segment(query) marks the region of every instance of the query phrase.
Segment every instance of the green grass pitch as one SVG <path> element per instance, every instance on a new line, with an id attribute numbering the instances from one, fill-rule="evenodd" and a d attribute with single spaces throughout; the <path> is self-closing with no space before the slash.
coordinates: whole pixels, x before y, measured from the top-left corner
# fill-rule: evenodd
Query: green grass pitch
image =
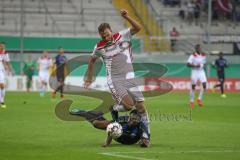
<path id="1" fill-rule="evenodd" d="M 121 159 L 150 160 L 150 159 L 173 160 L 181 159 L 182 160 L 240 160 L 240 93 L 228 93 L 226 99 L 221 98 L 219 93 L 206 93 L 204 97 L 204 107 L 201 108 L 197 106 L 192 110 L 191 115 L 192 120 L 189 120 L 188 93 L 171 93 L 157 97 L 145 99 L 148 110 L 151 115 L 151 142 L 152 144 L 150 148 L 140 148 L 137 144 L 129 146 L 119 144 L 115 142 L 108 148 L 102 148 L 101 145 L 104 141 L 106 134 L 105 132 L 94 128 L 87 122 L 69 122 L 58 120 L 54 113 L 54 107 L 57 102 L 50 99 L 50 93 L 43 98 L 39 97 L 38 93 L 7 92 L 6 97 L 7 109 L 0 108 L 0 160 L 73 160 L 81 160 L 92 159 L 105 160 L 112 159 L 116 160 Z M 101 101 L 78 96 L 65 96 L 74 100 L 74 107 L 89 108 L 94 108 Z M 175 119 L 174 115 L 181 116 Z"/>

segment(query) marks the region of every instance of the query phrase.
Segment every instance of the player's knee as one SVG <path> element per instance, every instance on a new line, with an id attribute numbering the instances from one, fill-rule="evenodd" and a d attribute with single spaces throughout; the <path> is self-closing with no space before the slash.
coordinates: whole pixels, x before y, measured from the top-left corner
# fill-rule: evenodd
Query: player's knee
<path id="1" fill-rule="evenodd" d="M 134 105 L 135 104 L 125 104 L 124 107 L 126 111 L 129 111 L 133 109 Z"/>
<path id="2" fill-rule="evenodd" d="M 98 129 L 100 129 L 100 127 L 98 121 L 94 121 L 96 120 L 92 121 L 93 128 L 94 127 Z"/>
<path id="3" fill-rule="evenodd" d="M 122 103 L 123 103 L 124 106 L 127 111 L 128 111 L 132 110 L 135 105 L 134 101 L 131 99 L 133 98 L 125 97 Z"/>
<path id="4" fill-rule="evenodd" d="M 203 89 L 206 90 L 206 83 L 201 84 L 203 85 Z"/>
<path id="5" fill-rule="evenodd" d="M 3 89 L 4 89 L 4 84 L 0 84 L 0 88 Z"/>
<path id="6" fill-rule="evenodd" d="M 192 90 L 195 90 L 196 85 L 192 85 Z"/>
<path id="7" fill-rule="evenodd" d="M 146 113 L 146 109 L 143 102 L 140 102 L 136 104 L 136 107 L 138 111 L 140 114 L 145 113 Z"/>

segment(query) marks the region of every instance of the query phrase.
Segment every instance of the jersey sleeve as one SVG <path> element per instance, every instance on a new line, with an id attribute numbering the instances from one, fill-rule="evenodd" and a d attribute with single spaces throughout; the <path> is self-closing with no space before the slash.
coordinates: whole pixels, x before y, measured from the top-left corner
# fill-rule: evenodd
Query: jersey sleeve
<path id="1" fill-rule="evenodd" d="M 94 59 L 95 58 L 101 57 L 101 51 L 97 49 L 97 45 L 95 45 L 94 49 L 91 55 Z"/>
<path id="2" fill-rule="evenodd" d="M 53 61 L 50 57 L 49 61 L 49 65 L 50 67 L 53 63 Z"/>
<path id="3" fill-rule="evenodd" d="M 37 64 L 39 64 L 40 66 L 41 61 L 40 57 L 39 59 L 38 57 Z"/>
<path id="4" fill-rule="evenodd" d="M 205 66 L 206 63 L 206 56 L 204 56 L 204 58 L 202 62 Z"/>
<path id="5" fill-rule="evenodd" d="M 192 64 L 193 62 L 193 55 L 190 55 L 187 61 L 187 63 L 188 63 Z"/>
<path id="6" fill-rule="evenodd" d="M 132 36 L 130 30 L 130 28 L 128 28 L 126 29 L 119 32 L 119 33 L 123 38 L 125 40 L 130 40 Z"/>
<path id="7" fill-rule="evenodd" d="M 9 54 L 7 52 L 4 56 L 4 60 L 5 62 L 9 62 L 10 60 Z"/>

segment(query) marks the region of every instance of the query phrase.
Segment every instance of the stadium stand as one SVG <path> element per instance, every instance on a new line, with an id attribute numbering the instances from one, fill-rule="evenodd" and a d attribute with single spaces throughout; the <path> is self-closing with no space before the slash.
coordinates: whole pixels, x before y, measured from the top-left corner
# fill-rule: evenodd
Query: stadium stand
<path id="1" fill-rule="evenodd" d="M 110 0 L 105 0 L 101 1 L 95 0 L 80 0 L 82 1 L 74 0 L 68 0 L 64 1 L 52 0 L 48 1 L 44 0 L 43 1 L 31 0 L 24 0 L 24 25 L 25 23 L 24 32 L 25 36 L 42 36 L 46 35 L 57 36 L 69 36 L 73 37 L 86 36 L 97 36 L 97 26 L 103 22 L 110 21 L 111 25 L 116 31 L 122 29 L 124 26 L 121 18 L 116 10 L 112 5 Z M 21 1 L 15 0 L 11 0 L 9 1 L 3 1 L 1 8 L 1 21 L 0 28 L 1 34 L 15 35 L 20 33 L 20 23 Z"/>
<path id="2" fill-rule="evenodd" d="M 194 18 L 189 25 L 187 10 L 188 12 L 188 2 L 190 1 L 185 0 L 179 1 L 182 3 L 176 3 L 176 1 L 166 0 L 150 0 L 152 1 L 147 1 L 149 6 L 153 8 L 151 11 L 156 12 L 157 18 L 161 23 L 162 25 L 163 32 L 167 35 L 173 27 L 176 27 L 180 34 L 179 40 L 176 46 L 176 50 L 181 51 L 187 52 L 193 48 L 194 44 L 198 43 L 202 44 L 203 48 L 209 52 L 219 50 L 223 50 L 224 53 L 232 53 L 233 51 L 232 43 L 219 42 L 211 45 L 211 48 L 207 45 L 205 40 L 207 31 L 208 31 L 207 22 L 208 15 L 207 14 L 207 1 L 198 1 L 202 3 L 200 7 L 201 9 L 201 15 L 199 18 L 198 23 L 196 23 Z M 239 21 L 238 17 L 239 11 L 239 3 L 235 2 L 237 3 L 231 2 L 233 6 L 235 6 L 235 10 L 231 11 L 231 15 L 227 14 L 223 14 L 220 7 L 218 12 L 218 18 L 217 20 L 213 18 L 210 34 L 214 36 L 239 36 L 240 32 Z"/>

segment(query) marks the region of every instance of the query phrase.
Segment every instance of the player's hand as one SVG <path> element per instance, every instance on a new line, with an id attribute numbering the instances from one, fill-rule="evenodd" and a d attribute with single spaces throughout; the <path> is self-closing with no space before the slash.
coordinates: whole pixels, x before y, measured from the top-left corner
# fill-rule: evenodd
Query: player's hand
<path id="1" fill-rule="evenodd" d="M 128 14 L 127 10 L 123 9 L 121 9 L 120 12 L 122 17 L 125 18 L 129 15 Z"/>
<path id="2" fill-rule="evenodd" d="M 92 82 L 93 81 L 86 80 L 84 83 L 84 88 L 87 89 L 88 89 Z"/>
<path id="3" fill-rule="evenodd" d="M 194 66 L 197 68 L 200 68 L 201 66 L 202 65 L 198 64 Z"/>
<path id="4" fill-rule="evenodd" d="M 107 144 L 103 144 L 102 147 L 104 147 L 104 148 L 109 146 Z"/>

